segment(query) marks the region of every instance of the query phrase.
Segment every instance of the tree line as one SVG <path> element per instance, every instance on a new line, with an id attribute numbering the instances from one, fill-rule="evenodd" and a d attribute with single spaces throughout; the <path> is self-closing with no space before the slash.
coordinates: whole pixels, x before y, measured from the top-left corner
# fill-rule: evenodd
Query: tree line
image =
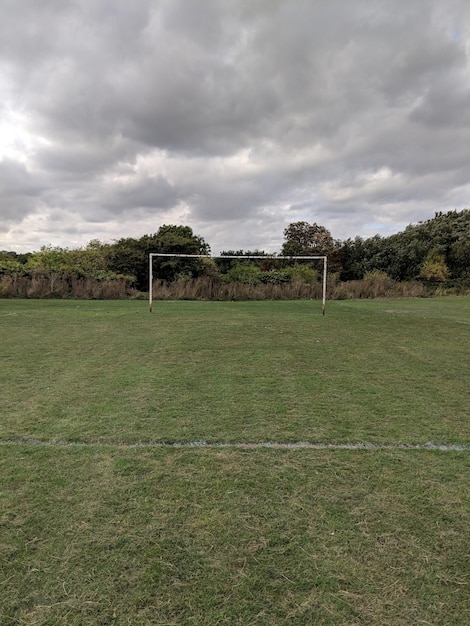
<path id="1" fill-rule="evenodd" d="M 340 284 L 364 281 L 368 284 L 385 284 L 411 282 L 430 287 L 445 286 L 462 291 L 470 289 L 470 209 L 460 211 L 438 212 L 432 219 L 409 226 L 402 232 L 386 237 L 378 235 L 366 239 L 359 237 L 342 241 L 334 239 L 330 231 L 323 226 L 302 221 L 292 223 L 284 231 L 284 242 L 279 255 L 268 255 L 262 250 L 229 250 L 222 252 L 222 257 L 233 256 L 237 259 L 219 258 L 154 258 L 154 276 L 171 298 L 171 286 L 178 286 L 180 296 L 189 290 L 194 294 L 194 280 L 205 285 L 201 297 L 214 293 L 214 285 L 244 285 L 265 287 L 266 297 L 277 297 L 274 293 L 282 293 L 281 287 L 291 286 L 287 293 L 292 294 L 292 284 L 310 285 L 313 294 L 320 279 L 319 266 L 313 262 L 279 259 L 280 256 L 328 256 L 329 280 L 341 294 Z M 82 248 L 74 249 L 46 246 L 37 251 L 23 254 L 7 251 L 0 252 L 0 295 L 4 296 L 115 297 L 137 296 L 148 290 L 148 256 L 150 252 L 210 255 L 210 247 L 203 237 L 195 234 L 189 226 L 163 225 L 154 233 L 138 238 L 123 238 L 109 244 L 94 239 Z M 270 256 L 264 260 L 243 258 L 255 255 Z M 217 293 L 229 293 L 221 287 Z"/>

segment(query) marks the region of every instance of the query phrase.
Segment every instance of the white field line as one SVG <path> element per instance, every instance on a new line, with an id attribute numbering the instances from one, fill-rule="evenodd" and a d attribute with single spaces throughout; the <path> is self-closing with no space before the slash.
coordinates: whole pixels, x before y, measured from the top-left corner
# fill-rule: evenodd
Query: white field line
<path id="1" fill-rule="evenodd" d="M 230 448 L 237 449 L 301 449 L 324 450 L 422 450 L 445 451 L 470 451 L 470 444 L 446 444 L 429 442 L 420 444 L 404 443 L 383 443 L 361 442 L 332 443 L 310 442 L 217 442 L 195 441 L 180 442 L 164 441 L 128 443 L 120 442 L 92 442 L 28 439 L 23 440 L 17 439 L 0 439 L 0 446 L 37 446 L 62 448 L 71 447 L 102 447 L 125 449 L 156 448 L 185 449 L 193 449 L 197 448 L 210 449 Z"/>

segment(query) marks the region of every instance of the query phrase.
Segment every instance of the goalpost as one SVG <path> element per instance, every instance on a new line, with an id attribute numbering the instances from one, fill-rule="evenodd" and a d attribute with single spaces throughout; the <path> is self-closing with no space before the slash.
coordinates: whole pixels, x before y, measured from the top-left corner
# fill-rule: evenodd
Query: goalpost
<path id="1" fill-rule="evenodd" d="M 325 316 L 326 300 L 327 268 L 327 256 L 285 256 L 263 255 L 224 255 L 213 257 L 209 255 L 197 254 L 184 254 L 162 253 L 149 253 L 149 312 L 152 313 L 153 299 L 153 257 L 160 257 L 185 258 L 199 258 L 222 259 L 235 259 L 239 260 L 250 259 L 291 260 L 323 260 L 322 289 L 322 315 Z"/>

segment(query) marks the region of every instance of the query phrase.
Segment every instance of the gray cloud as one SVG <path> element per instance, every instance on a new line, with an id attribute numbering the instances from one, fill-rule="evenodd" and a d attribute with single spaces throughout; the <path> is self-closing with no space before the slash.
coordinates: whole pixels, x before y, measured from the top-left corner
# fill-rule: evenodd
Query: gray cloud
<path id="1" fill-rule="evenodd" d="M 165 0 L 130 3 L 126 0 L 5 0 L 0 32 L 0 248 L 29 249 L 49 242 L 71 246 L 86 243 L 86 237 L 116 238 L 154 232 L 162 222 L 187 223 L 210 242 L 212 249 L 250 247 L 280 249 L 283 228 L 299 218 L 323 223 L 338 237 L 395 232 L 411 221 L 432 217 L 434 211 L 469 206 L 470 116 L 470 5 L 464 0 L 414 0 L 397 8 L 395 1 L 247 0 Z"/>
<path id="2" fill-rule="evenodd" d="M 41 184 L 30 174 L 22 163 L 9 159 L 3 159 L 0 163 L 0 201 L 2 222 L 5 224 L 14 223 L 21 219 L 29 213 L 35 211 L 36 205 L 35 199 L 40 197 L 42 189 Z"/>

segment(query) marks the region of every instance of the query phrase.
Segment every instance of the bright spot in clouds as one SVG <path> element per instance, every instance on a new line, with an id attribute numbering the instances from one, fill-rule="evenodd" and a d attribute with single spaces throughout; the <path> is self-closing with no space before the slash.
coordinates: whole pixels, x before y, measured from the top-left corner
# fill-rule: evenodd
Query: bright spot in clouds
<path id="1" fill-rule="evenodd" d="M 432 218 L 435 212 L 467 208 L 470 204 L 470 2 L 466 0 L 417 0 L 399 4 L 385 0 L 261 0 L 193 1 L 183 0 L 115 0 L 23 1 L 4 0 L 0 32 L 0 249 L 32 251 L 46 244 L 75 247 L 97 238 L 104 241 L 156 232 L 163 223 L 183 223 L 205 238 L 216 254 L 222 249 L 255 248 L 279 251 L 285 229 L 291 221 L 305 220 L 327 226 L 335 238 L 389 234 L 403 229 L 409 223 Z"/>

